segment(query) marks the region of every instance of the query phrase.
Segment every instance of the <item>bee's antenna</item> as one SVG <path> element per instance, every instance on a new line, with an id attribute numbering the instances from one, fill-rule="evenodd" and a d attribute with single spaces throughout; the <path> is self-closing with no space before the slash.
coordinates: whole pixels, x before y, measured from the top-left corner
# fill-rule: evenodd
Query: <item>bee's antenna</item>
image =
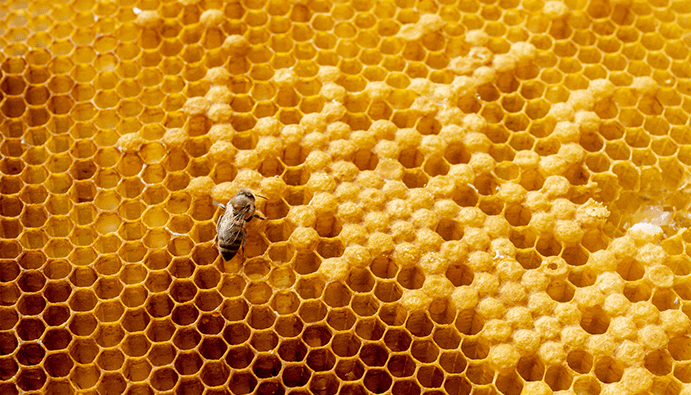
<path id="1" fill-rule="evenodd" d="M 215 205 L 219 207 L 220 207 L 225 210 L 226 208 L 227 207 L 223 204 L 218 202 L 217 203 L 214 199 L 213 204 Z"/>
<path id="2" fill-rule="evenodd" d="M 266 200 L 267 200 L 269 199 L 261 195 L 255 194 L 256 197 L 262 198 Z"/>

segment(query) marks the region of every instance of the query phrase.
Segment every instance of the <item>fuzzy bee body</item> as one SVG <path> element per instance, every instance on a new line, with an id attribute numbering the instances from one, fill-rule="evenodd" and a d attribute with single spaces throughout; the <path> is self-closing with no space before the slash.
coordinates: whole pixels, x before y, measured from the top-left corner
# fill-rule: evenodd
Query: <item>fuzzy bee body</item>
<path id="1" fill-rule="evenodd" d="M 241 247 L 243 250 L 243 260 L 244 258 L 244 246 L 246 235 L 245 223 L 256 217 L 262 219 L 266 219 L 255 213 L 255 195 L 250 192 L 245 190 L 241 190 L 225 205 L 215 202 L 214 203 L 226 211 L 219 219 L 217 226 L 218 249 L 224 260 L 229 261 L 235 256 Z"/>

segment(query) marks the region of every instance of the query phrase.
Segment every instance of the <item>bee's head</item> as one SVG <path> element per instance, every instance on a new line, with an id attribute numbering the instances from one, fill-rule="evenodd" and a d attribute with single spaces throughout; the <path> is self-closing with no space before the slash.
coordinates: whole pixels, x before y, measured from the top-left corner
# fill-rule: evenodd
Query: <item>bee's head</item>
<path id="1" fill-rule="evenodd" d="M 251 192 L 247 190 L 240 190 L 236 196 L 250 199 L 251 201 L 255 201 L 255 195 Z"/>

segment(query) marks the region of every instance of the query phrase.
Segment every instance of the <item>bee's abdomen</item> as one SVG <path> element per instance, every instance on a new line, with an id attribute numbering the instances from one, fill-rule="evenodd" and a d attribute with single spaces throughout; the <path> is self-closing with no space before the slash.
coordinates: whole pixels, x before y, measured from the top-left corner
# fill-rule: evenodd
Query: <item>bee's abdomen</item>
<path id="1" fill-rule="evenodd" d="M 227 261 L 233 258 L 241 247 L 245 238 L 245 232 L 244 228 L 237 226 L 232 226 L 227 231 L 223 232 L 218 235 L 218 245 L 219 251 L 225 260 Z"/>
<path id="2" fill-rule="evenodd" d="M 219 246 L 219 251 L 224 260 L 227 261 L 231 260 L 237 253 L 238 249 L 237 248 L 233 249 L 229 249 Z"/>

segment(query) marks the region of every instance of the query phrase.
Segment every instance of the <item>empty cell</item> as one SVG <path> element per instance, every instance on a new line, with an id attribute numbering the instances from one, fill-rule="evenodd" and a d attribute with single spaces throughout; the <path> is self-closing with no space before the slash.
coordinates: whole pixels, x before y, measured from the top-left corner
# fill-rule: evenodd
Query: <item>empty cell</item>
<path id="1" fill-rule="evenodd" d="M 252 371 L 257 377 L 261 379 L 271 377 L 276 377 L 281 371 L 281 362 L 275 355 L 267 354 L 259 354 L 252 365 Z"/>
<path id="2" fill-rule="evenodd" d="M 255 304 L 263 304 L 267 302 L 271 297 L 273 293 L 272 289 L 267 284 L 262 282 L 263 283 L 251 283 L 245 288 L 244 296 L 250 303 Z"/>
<path id="3" fill-rule="evenodd" d="M 15 304 L 19 298 L 21 294 L 21 290 L 14 284 L 0 284 L 0 303 L 6 306 L 10 306 Z"/>
<path id="4" fill-rule="evenodd" d="M 296 316 L 284 316 L 278 318 L 274 326 L 274 328 L 280 336 L 285 337 L 295 337 L 299 335 L 302 331 L 304 324 L 300 318 Z"/>
<path id="5" fill-rule="evenodd" d="M 685 361 L 691 359 L 691 338 L 685 337 L 677 337 L 670 340 L 668 344 L 668 348 L 673 359 L 677 361 Z"/>
<path id="6" fill-rule="evenodd" d="M 371 291 L 374 285 L 375 281 L 372 275 L 369 270 L 365 269 L 356 269 L 351 270 L 346 282 L 351 289 L 356 292 L 367 292 Z"/>
<path id="7" fill-rule="evenodd" d="M 146 354 L 151 346 L 151 344 L 144 334 L 128 334 L 123 342 L 122 349 L 128 356 L 133 357 L 140 357 L 146 355 Z"/>
<path id="8" fill-rule="evenodd" d="M 593 359 L 592 355 L 585 351 L 581 350 L 574 350 L 568 354 L 567 358 L 567 362 L 570 368 L 574 371 L 581 374 L 587 374 L 592 369 L 593 365 Z"/>
<path id="9" fill-rule="evenodd" d="M 297 311 L 300 305 L 300 301 L 296 293 L 292 291 L 278 291 L 273 297 L 271 301 L 271 307 L 279 314 L 291 314 Z"/>
<path id="10" fill-rule="evenodd" d="M 250 340 L 250 344 L 258 351 L 272 351 L 277 347 L 278 343 L 278 336 L 274 331 L 270 330 L 255 332 L 252 336 Z"/>
<path id="11" fill-rule="evenodd" d="M 243 268 L 244 274 L 251 280 L 258 280 L 262 279 L 271 271 L 271 267 L 269 263 L 265 260 L 261 259 L 255 259 L 246 263 Z"/>
<path id="12" fill-rule="evenodd" d="M 400 270 L 397 276 L 397 282 L 403 287 L 407 289 L 417 289 L 421 288 L 424 282 L 425 278 L 423 271 L 419 267 L 415 266 L 410 266 L 404 268 Z"/>
<path id="13" fill-rule="evenodd" d="M 28 271 L 22 272 L 17 280 L 17 285 L 25 292 L 35 292 L 40 291 L 44 287 L 46 280 L 44 275 L 40 271 L 34 270 L 30 270 Z"/>
<path id="14" fill-rule="evenodd" d="M 467 365 L 467 361 L 461 352 L 455 351 L 448 351 L 442 353 L 439 359 L 439 363 L 444 370 L 448 373 L 462 373 L 465 369 Z"/>
<path id="15" fill-rule="evenodd" d="M 355 327 L 355 333 L 361 338 L 367 340 L 377 340 L 381 339 L 384 334 L 385 328 L 384 324 L 375 317 L 359 319 Z"/>
<path id="16" fill-rule="evenodd" d="M 570 282 L 563 280 L 552 280 L 548 286 L 546 291 L 549 296 L 555 301 L 564 303 L 570 301 L 573 297 L 575 292 L 575 288 Z"/>
<path id="17" fill-rule="evenodd" d="M 170 294 L 175 301 L 179 303 L 184 303 L 193 300 L 198 291 L 197 287 L 195 285 L 191 280 L 181 279 L 175 279 L 170 286 Z M 168 284 L 163 283 L 166 285 L 157 290 L 162 291 L 168 289 Z M 165 272 L 160 272 L 163 274 L 168 274 Z"/>
<path id="18" fill-rule="evenodd" d="M 457 349 L 460 343 L 461 339 L 460 334 L 452 327 L 435 330 L 433 338 L 435 343 L 440 347 L 444 349 Z"/>
<path id="19" fill-rule="evenodd" d="M 441 369 L 435 366 L 429 366 L 423 365 L 418 369 L 417 378 L 419 383 L 426 388 L 436 388 L 441 386 L 444 380 L 444 375 Z M 471 366 L 466 374 L 471 381 L 475 382 L 474 378 L 477 379 L 477 384 L 488 384 L 488 383 L 484 377 L 481 378 L 476 375 Z M 487 368 L 490 383 L 494 375 Z"/>
<path id="20" fill-rule="evenodd" d="M 149 376 L 151 372 L 152 368 L 151 364 L 146 359 L 142 358 L 138 359 L 133 358 L 126 360 L 122 372 L 126 380 L 137 382 L 146 380 Z M 135 384 L 130 388 L 135 387 L 132 391 L 133 393 L 137 393 L 139 387 Z"/>
<path id="21" fill-rule="evenodd" d="M 309 300 L 302 303 L 299 308 L 298 313 L 300 317 L 303 321 L 308 323 L 322 321 L 326 315 L 328 310 L 325 304 L 319 300 Z"/>
<path id="22" fill-rule="evenodd" d="M 228 347 L 221 337 L 205 337 L 202 341 L 199 347 L 199 351 L 201 355 L 208 359 L 218 359 L 222 358 L 225 353 Z"/>
<path id="23" fill-rule="evenodd" d="M 158 318 L 168 316 L 171 312 L 174 305 L 173 300 L 166 294 L 151 294 L 147 300 L 146 307 L 148 313 L 153 317 Z"/>
<path id="24" fill-rule="evenodd" d="M 20 273 L 20 268 L 16 262 L 8 261 L 3 261 L 3 265 L 0 269 L 0 277 L 3 282 L 7 282 L 15 280 Z M 6 286 L 12 286 L 13 289 L 17 289 L 16 293 L 22 292 L 13 284 L 6 284 Z M 8 287 L 7 292 L 15 293 L 14 291 L 10 291 Z M 20 283 L 19 286 L 24 285 Z"/>
<path id="25" fill-rule="evenodd" d="M 370 295 L 355 295 L 351 302 L 351 307 L 354 313 L 362 317 L 372 316 L 378 311 L 379 307 L 379 303 L 375 298 Z"/>
<path id="26" fill-rule="evenodd" d="M 43 204 L 49 196 L 47 189 L 42 185 L 25 185 L 19 192 L 19 196 L 21 200 L 27 204 Z M 11 190 L 19 190 L 20 188 L 18 184 L 17 187 L 12 187 Z M 11 183 L 8 176 L 7 185 Z M 4 193 L 11 193 L 9 190 Z"/>
<path id="27" fill-rule="evenodd" d="M 77 289 L 70 297 L 69 304 L 73 311 L 89 311 L 93 309 L 96 305 L 98 300 L 95 294 L 91 290 L 87 289 Z"/>
<path id="28" fill-rule="evenodd" d="M 27 318 L 29 317 L 20 319 L 16 329 L 17 335 L 23 340 L 35 340 L 40 338 L 45 330 L 45 325 L 40 319 L 36 318 Z M 11 354 L 11 349 L 10 352 L 4 354 Z"/>
<path id="29" fill-rule="evenodd" d="M 391 356 L 387 364 L 387 368 L 392 375 L 396 377 L 409 377 L 413 375 L 416 368 L 416 364 L 411 357 L 405 354 Z"/>
<path id="30" fill-rule="evenodd" d="M 202 359 L 200 357 L 196 352 L 192 351 L 193 352 L 179 353 L 175 359 L 174 365 L 175 369 L 179 374 L 184 375 L 190 375 L 197 374 L 201 368 L 203 363 Z"/>
<path id="31" fill-rule="evenodd" d="M 95 338 L 98 344 L 102 347 L 113 347 L 119 345 L 123 338 L 125 334 L 123 328 L 118 324 L 103 324 L 98 327 L 95 336 Z"/>
<path id="32" fill-rule="evenodd" d="M 317 277 L 301 277 L 295 286 L 297 291 L 301 298 L 306 299 L 313 299 L 320 298 L 322 294 L 325 285 L 321 279 Z"/>
<path id="33" fill-rule="evenodd" d="M 150 362 L 155 366 L 161 366 L 166 365 L 172 363 L 175 358 L 177 352 L 172 344 L 164 343 L 160 343 L 158 344 L 154 344 L 150 350 L 147 357 Z"/>
<path id="34" fill-rule="evenodd" d="M 29 295 L 24 295 L 20 296 L 17 306 L 18 311 L 24 315 L 36 315 L 41 313 L 44 309 L 46 305 L 45 299 L 40 295 L 35 294 Z"/>
<path id="35" fill-rule="evenodd" d="M 38 205 L 26 205 L 20 219 L 24 227 L 39 227 L 43 226 L 46 222 L 48 214 L 42 206 Z"/>
<path id="36" fill-rule="evenodd" d="M 16 360 L 19 364 L 29 366 L 36 365 L 40 364 L 43 360 L 45 356 L 45 349 L 38 343 L 31 343 L 27 342 L 22 344 L 15 355 Z"/>
<path id="37" fill-rule="evenodd" d="M 231 347 L 226 355 L 226 361 L 231 368 L 236 369 L 243 369 L 249 366 L 254 358 L 254 353 L 249 346 L 241 346 L 239 347 Z"/>
<path id="38" fill-rule="evenodd" d="M 592 395 L 601 393 L 601 385 L 596 378 L 589 376 L 584 376 L 576 379 L 573 384 L 573 392 L 580 393 L 586 395 Z"/>
<path id="39" fill-rule="evenodd" d="M 249 307 L 247 303 L 244 299 L 237 298 L 224 301 L 221 310 L 222 315 L 229 321 L 239 321 L 244 320 L 247 315 L 249 311 Z"/>
<path id="40" fill-rule="evenodd" d="M 206 385 L 213 386 L 218 386 L 222 385 L 227 381 L 230 374 L 230 371 L 226 365 L 219 361 L 209 361 L 204 364 L 201 371 L 200 376 L 202 380 Z"/>
<path id="41" fill-rule="evenodd" d="M 43 368 L 38 367 L 36 368 L 30 368 L 24 369 L 20 372 L 16 379 L 16 383 L 22 390 L 27 391 L 32 391 L 41 389 L 44 385 L 46 381 L 46 374 Z"/>
<path id="42" fill-rule="evenodd" d="M 624 372 L 624 367 L 617 361 L 613 358 L 609 357 L 602 357 L 596 362 L 594 372 L 598 380 L 602 383 L 612 383 L 620 381 Z"/>
<path id="43" fill-rule="evenodd" d="M 173 342 L 175 346 L 182 350 L 189 350 L 194 348 L 198 345 L 201 340 L 201 335 L 196 329 L 192 328 L 178 328 L 175 333 L 173 337 Z"/>
<path id="44" fill-rule="evenodd" d="M 687 363 L 682 364 L 676 363 L 674 371 L 674 377 L 681 381 L 683 383 L 688 384 L 691 380 L 691 366 Z"/>
<path id="45" fill-rule="evenodd" d="M 203 314 L 199 320 L 197 326 L 201 333 L 210 335 L 219 334 L 223 329 L 224 324 L 224 320 L 222 316 L 217 312 L 207 314 Z"/>
<path id="46" fill-rule="evenodd" d="M 306 362 L 309 367 L 316 372 L 322 371 L 326 371 L 330 370 L 334 367 L 336 360 L 335 356 L 330 350 L 326 349 L 318 349 L 316 350 L 311 350 L 308 354 L 306 358 Z"/>
<path id="47" fill-rule="evenodd" d="M 101 369 L 106 370 L 119 370 L 124 362 L 125 358 L 124 354 L 118 349 L 103 349 L 99 354 L 96 360 L 96 362 Z"/>
<path id="48" fill-rule="evenodd" d="M 663 311 L 672 309 L 674 310 L 678 309 L 681 304 L 679 298 L 676 293 L 671 290 L 667 289 L 658 289 L 653 293 L 651 301 L 658 309 L 659 311 Z"/>
<path id="49" fill-rule="evenodd" d="M 90 388 L 96 385 L 100 377 L 101 373 L 96 365 L 90 365 L 82 366 L 78 365 L 77 364 L 70 375 L 71 382 L 72 380 L 78 388 L 85 389 Z"/>
<path id="50" fill-rule="evenodd" d="M 165 391 L 173 388 L 177 382 L 179 376 L 173 369 L 168 367 L 165 367 L 154 370 L 150 378 L 150 383 L 153 388 L 160 391 Z"/>
<path id="51" fill-rule="evenodd" d="M 548 368 L 545 374 L 545 381 L 549 386 L 554 391 L 566 390 L 570 388 L 573 380 L 573 377 L 569 370 L 562 366 L 553 366 Z"/>
<path id="52" fill-rule="evenodd" d="M 382 305 L 378 315 L 381 320 L 386 324 L 392 326 L 396 326 L 401 325 L 406 321 L 407 312 L 405 308 L 398 304 L 393 303 L 391 304 L 386 304 Z"/>
<path id="53" fill-rule="evenodd" d="M 269 306 L 254 306 L 250 308 L 249 313 L 247 317 L 247 322 L 252 328 L 257 329 L 264 329 L 268 328 L 272 326 L 276 318 L 275 313 Z"/>
<path id="54" fill-rule="evenodd" d="M 411 353 L 414 358 L 421 362 L 426 363 L 430 363 L 436 361 L 437 357 L 439 353 L 439 349 L 432 341 L 426 340 L 417 340 L 417 339 L 413 341 L 411 348 Z"/>
<path id="55" fill-rule="evenodd" d="M 15 308 L 9 307 L 4 308 L 0 308 L 0 330 L 7 330 L 11 329 L 15 326 L 19 319 L 18 313 Z M 45 320 L 45 313 L 44 318 Z"/>
<path id="56" fill-rule="evenodd" d="M 18 341 L 16 337 L 10 332 L 5 332 L 0 335 L 0 351 L 2 351 L 3 355 L 11 355 L 18 346 Z"/>
<path id="57" fill-rule="evenodd" d="M 655 350 L 650 352 L 645 356 L 644 363 L 645 368 L 649 371 L 655 375 L 660 376 L 665 376 L 672 372 L 673 364 L 674 362 L 671 356 L 669 351 L 665 350 Z"/>
<path id="58" fill-rule="evenodd" d="M 148 293 L 146 289 L 143 285 L 126 286 L 120 296 L 120 299 L 126 307 L 135 307 L 142 306 L 145 302 L 148 296 Z"/>
<path id="59" fill-rule="evenodd" d="M 371 369 L 366 372 L 364 377 L 363 382 L 366 388 L 370 391 L 376 393 L 384 393 L 392 386 L 393 380 L 390 374 L 386 370 L 382 369 Z"/>
<path id="60" fill-rule="evenodd" d="M 87 336 L 91 334 L 97 329 L 98 323 L 95 316 L 91 313 L 72 313 L 72 318 L 70 319 L 69 328 L 70 332 L 78 336 Z"/>
<path id="61" fill-rule="evenodd" d="M 362 362 L 371 367 L 384 367 L 388 359 L 389 355 L 388 351 L 381 344 L 375 343 L 365 343 L 360 350 L 359 356 Z"/>

